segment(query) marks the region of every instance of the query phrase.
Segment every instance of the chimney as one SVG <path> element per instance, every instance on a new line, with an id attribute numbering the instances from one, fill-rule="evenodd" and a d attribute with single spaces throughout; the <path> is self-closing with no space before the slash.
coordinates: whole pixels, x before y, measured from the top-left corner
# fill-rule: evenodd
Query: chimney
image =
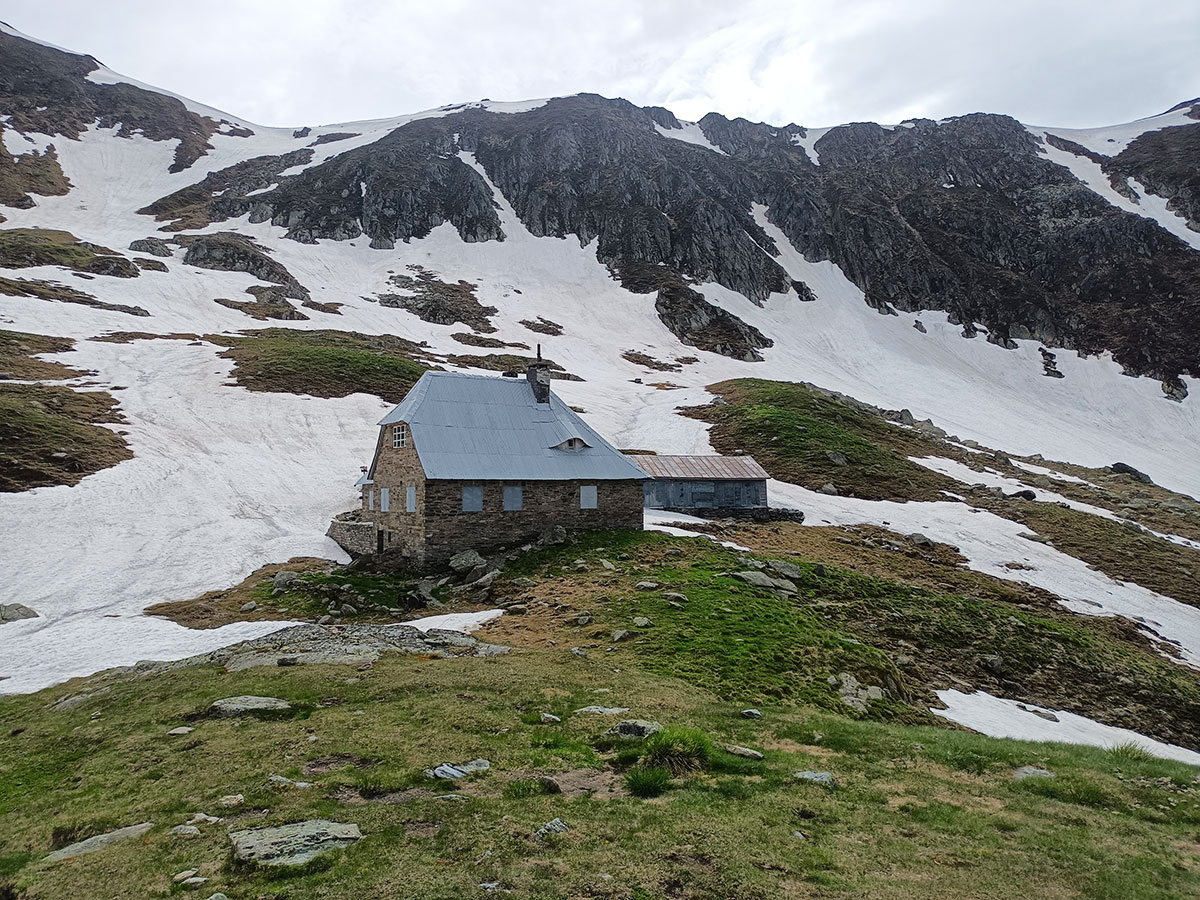
<path id="1" fill-rule="evenodd" d="M 549 366 L 542 360 L 540 343 L 537 347 L 537 358 L 528 366 L 526 376 L 534 394 L 537 403 L 549 403 L 550 397 L 550 373 Z"/>

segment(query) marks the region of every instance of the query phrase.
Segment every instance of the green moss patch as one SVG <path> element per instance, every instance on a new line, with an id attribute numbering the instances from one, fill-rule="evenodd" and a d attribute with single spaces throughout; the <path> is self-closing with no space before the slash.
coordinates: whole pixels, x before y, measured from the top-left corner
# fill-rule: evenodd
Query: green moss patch
<path id="1" fill-rule="evenodd" d="M 0 329 L 0 379 L 35 380 L 56 380 L 74 377 L 82 373 L 61 363 L 36 358 L 36 354 L 65 353 L 74 349 L 74 339 L 9 331 Z"/>
<path id="2" fill-rule="evenodd" d="M 959 491 L 962 484 L 911 461 L 907 458 L 941 452 L 940 442 L 931 442 L 915 432 L 895 425 L 873 412 L 846 403 L 808 385 L 752 379 L 741 379 L 712 385 L 709 390 L 721 397 L 723 402 L 685 411 L 688 415 L 714 424 L 711 435 L 713 446 L 722 453 L 745 452 L 753 455 L 774 477 L 815 490 L 831 482 L 841 494 L 875 500 L 945 500 L 940 491 Z"/>
<path id="3" fill-rule="evenodd" d="M 326 330 L 308 331 L 275 328 L 248 332 L 238 336 L 208 335 L 207 340 L 229 347 L 220 355 L 235 361 L 233 375 L 238 384 L 251 390 L 304 394 L 319 397 L 342 397 L 354 393 L 373 394 L 389 402 L 399 403 L 428 367 L 429 356 L 418 344 L 392 336 L 370 336 L 356 333 Z"/>
<path id="4" fill-rule="evenodd" d="M 67 231 L 35 228 L 0 229 L 0 267 L 12 269 L 48 265 L 62 266 L 78 272 L 123 277 L 138 277 L 138 267 L 131 261 L 104 247 L 80 241 Z"/>
<path id="5" fill-rule="evenodd" d="M 83 477 L 133 457 L 121 435 L 96 423 L 111 423 L 123 421 L 115 410 L 116 401 L 111 395 L 101 392 L 77 392 L 61 386 L 0 384 L 0 491 L 13 492 L 44 486 L 77 484 Z"/>

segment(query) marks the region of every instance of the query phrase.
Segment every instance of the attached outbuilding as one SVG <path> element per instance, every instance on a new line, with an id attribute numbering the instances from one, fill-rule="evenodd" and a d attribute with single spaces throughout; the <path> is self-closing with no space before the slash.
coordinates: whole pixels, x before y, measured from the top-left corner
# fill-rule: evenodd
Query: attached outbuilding
<path id="1" fill-rule="evenodd" d="M 444 561 L 459 551 L 512 545 L 535 537 L 557 524 L 569 531 L 608 528 L 642 528 L 644 470 L 605 440 L 550 390 L 549 368 L 539 361 L 531 364 L 524 378 L 440 372 L 426 372 L 402 402 L 379 422 L 379 436 L 373 460 L 358 482 L 362 508 L 335 520 L 328 533 L 352 555 L 395 553 L 415 569 Z"/>
<path id="2" fill-rule="evenodd" d="M 771 476 L 750 456 L 668 456 L 647 454 L 630 456 L 650 478 L 643 486 L 645 508 L 682 511 L 701 510 L 751 510 L 767 508 L 767 479 Z"/>

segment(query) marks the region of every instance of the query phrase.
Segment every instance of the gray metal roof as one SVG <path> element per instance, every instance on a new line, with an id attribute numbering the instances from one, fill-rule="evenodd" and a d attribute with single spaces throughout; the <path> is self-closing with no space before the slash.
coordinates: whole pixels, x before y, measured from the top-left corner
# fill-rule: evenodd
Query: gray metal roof
<path id="1" fill-rule="evenodd" d="M 750 456 L 668 456 L 639 454 L 631 456 L 646 473 L 657 479 L 682 480 L 760 480 L 770 478 L 769 474 Z"/>
<path id="2" fill-rule="evenodd" d="M 415 448 L 427 478 L 466 480 L 646 480 L 646 473 L 592 429 L 558 397 L 551 392 L 549 403 L 538 404 L 527 379 L 427 371 L 398 406 L 379 422 L 380 426 L 403 422 L 408 423 Z M 581 438 L 588 446 L 578 450 L 553 449 L 571 437 Z"/>

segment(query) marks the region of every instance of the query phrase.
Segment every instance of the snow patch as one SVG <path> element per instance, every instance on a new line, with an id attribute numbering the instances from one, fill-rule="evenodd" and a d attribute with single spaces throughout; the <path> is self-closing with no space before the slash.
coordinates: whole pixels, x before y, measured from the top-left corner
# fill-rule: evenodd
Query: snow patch
<path id="1" fill-rule="evenodd" d="M 654 124 L 656 131 L 664 137 L 700 146 L 722 155 L 726 155 L 722 149 L 710 141 L 704 133 L 698 122 L 682 122 L 680 128 L 673 129 L 665 127 L 657 123 Z"/>
<path id="2" fill-rule="evenodd" d="M 954 690 L 937 691 L 938 699 L 946 705 L 946 709 L 931 708 L 931 713 L 990 736 L 1040 742 L 1048 741 L 1109 748 L 1132 743 L 1158 757 L 1200 766 L 1200 753 L 1179 746 L 1161 742 L 1127 729 L 1107 725 L 1074 713 L 1040 707 L 994 696 L 981 691 L 969 694 Z M 1053 715 L 1059 721 L 1053 721 L 1036 714 L 1034 710 Z"/>

